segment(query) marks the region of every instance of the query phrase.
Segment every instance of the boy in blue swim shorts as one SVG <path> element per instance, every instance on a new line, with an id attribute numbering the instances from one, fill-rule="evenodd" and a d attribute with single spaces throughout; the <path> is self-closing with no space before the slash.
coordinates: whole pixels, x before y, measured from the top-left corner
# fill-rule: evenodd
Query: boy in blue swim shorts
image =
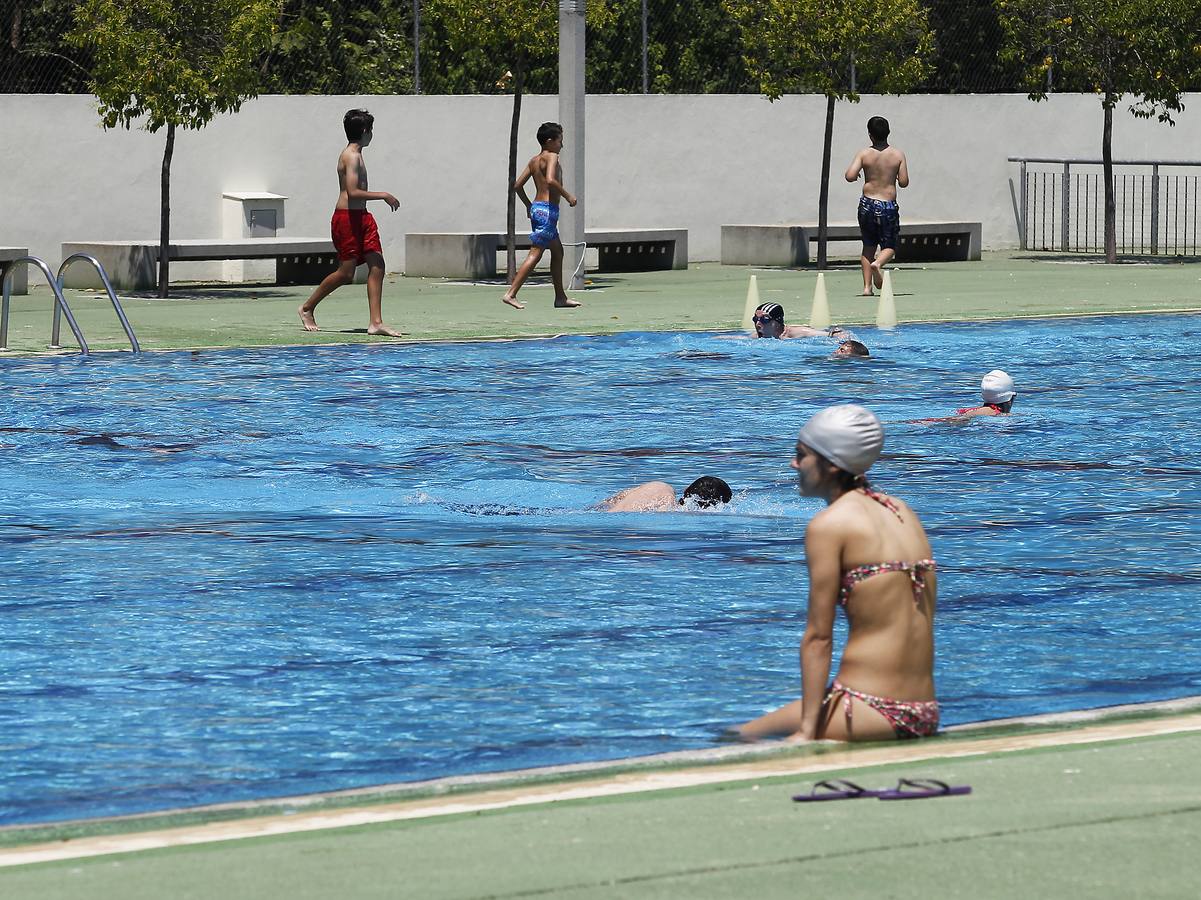
<path id="1" fill-rule="evenodd" d="M 867 123 L 872 145 L 858 153 L 845 173 L 847 182 L 855 182 L 862 171 L 865 181 L 858 208 L 858 219 L 862 240 L 861 266 L 864 280 L 863 296 L 872 296 L 872 286 L 883 287 L 882 268 L 895 256 L 900 229 L 897 189 L 909 186 L 907 161 L 903 152 L 887 143 L 890 130 L 888 120 L 874 115 Z"/>
<path id="2" fill-rule="evenodd" d="M 560 198 L 565 199 L 572 208 L 576 205 L 576 199 L 561 183 L 562 175 L 559 154 L 563 146 L 563 128 L 558 123 L 548 122 L 538 127 L 537 138 L 542 149 L 527 165 L 515 181 L 513 189 L 526 207 L 531 223 L 531 249 L 515 275 L 513 283 L 502 298 L 503 302 L 517 309 L 523 309 L 524 305 L 517 300 L 517 293 L 548 248 L 551 253 L 551 272 L 555 293 L 554 306 L 562 308 L 577 307 L 582 304 L 567 297 L 563 282 L 563 246 L 557 230 Z M 532 202 L 525 191 L 525 183 L 532 178 L 535 185 L 535 196 Z"/>

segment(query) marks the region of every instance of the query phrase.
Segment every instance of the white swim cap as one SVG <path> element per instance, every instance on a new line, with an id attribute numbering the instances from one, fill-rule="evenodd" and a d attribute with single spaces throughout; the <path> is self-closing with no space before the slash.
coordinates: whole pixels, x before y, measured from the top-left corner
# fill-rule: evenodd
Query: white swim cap
<path id="1" fill-rule="evenodd" d="M 884 443 L 884 433 L 879 418 L 862 406 L 848 404 L 829 407 L 815 414 L 800 431 L 799 441 L 841 469 L 855 475 L 863 475 L 879 457 Z"/>
<path id="2" fill-rule="evenodd" d="M 1012 400 L 1015 395 L 1013 379 L 1005 372 L 998 369 L 990 372 L 983 377 L 981 384 L 982 398 L 985 403 L 1002 404 Z"/>

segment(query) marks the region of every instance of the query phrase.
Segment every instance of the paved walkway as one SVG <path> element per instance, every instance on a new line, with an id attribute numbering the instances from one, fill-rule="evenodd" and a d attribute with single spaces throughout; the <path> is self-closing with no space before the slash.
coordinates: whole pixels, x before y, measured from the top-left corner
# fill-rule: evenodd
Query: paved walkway
<path id="1" fill-rule="evenodd" d="M 384 298 L 385 319 L 417 340 L 528 336 L 559 333 L 598 333 L 647 330 L 735 330 L 741 321 L 750 275 L 755 273 L 761 299 L 783 303 L 791 322 L 807 322 L 816 278 L 816 270 L 762 269 L 703 263 L 682 271 L 593 276 L 590 287 L 577 295 L 586 305 L 576 310 L 554 310 L 549 283 L 532 284 L 521 294 L 529 308 L 519 312 L 500 303 L 503 285 L 387 276 Z M 896 299 L 901 322 L 1201 309 L 1201 264 L 1176 262 L 1106 265 L 1087 263 L 1078 258 L 990 253 L 983 261 L 902 266 L 894 272 Z M 322 331 L 311 335 L 301 330 L 295 309 L 309 293 L 308 288 L 177 285 L 170 301 L 134 294 L 122 302 L 145 349 L 290 345 L 384 340 L 367 336 L 365 286 L 343 287 L 317 309 Z M 9 347 L 24 352 L 44 351 L 50 332 L 51 294 L 31 280 L 31 295 L 14 297 Z M 116 349 L 128 346 L 104 294 L 69 290 L 68 299 L 93 349 Z M 833 320 L 849 324 L 874 323 L 876 301 L 856 296 L 862 285 L 858 267 L 842 264 L 825 274 Z"/>

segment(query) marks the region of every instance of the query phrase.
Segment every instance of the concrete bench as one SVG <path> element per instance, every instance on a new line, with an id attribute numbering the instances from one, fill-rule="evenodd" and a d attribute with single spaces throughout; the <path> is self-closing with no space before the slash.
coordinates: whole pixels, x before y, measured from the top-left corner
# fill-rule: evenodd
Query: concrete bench
<path id="1" fill-rule="evenodd" d="M 10 263 L 19 258 L 29 255 L 28 248 L 0 247 L 0 278 L 4 277 L 8 270 Z M 25 264 L 15 267 L 12 278 L 11 294 L 28 294 L 27 266 Z"/>
<path id="2" fill-rule="evenodd" d="M 770 225 L 721 225 L 721 263 L 735 265 L 796 266 L 810 262 L 810 243 L 819 240 L 817 223 Z M 981 222 L 913 222 L 902 220 L 896 256 L 897 262 L 979 260 L 981 252 Z M 828 224 L 828 241 L 860 243 L 861 238 L 858 223 Z"/>
<path id="3" fill-rule="evenodd" d="M 260 259 L 276 259 L 276 284 L 316 284 L 337 267 L 339 263 L 330 237 L 260 237 L 224 239 L 188 239 L 172 241 L 168 246 L 168 259 L 173 262 Z M 95 257 L 103 266 L 114 288 L 118 290 L 151 290 L 158 282 L 157 268 L 160 246 L 157 240 L 147 241 L 79 241 L 62 243 L 63 259 L 75 253 L 85 253 Z M 67 269 L 65 286 L 75 288 L 101 287 L 95 271 L 89 266 L 77 265 Z"/>
<path id="4" fill-rule="evenodd" d="M 495 277 L 498 270 L 496 253 L 505 247 L 505 234 L 472 232 L 451 232 L 447 233 L 410 233 L 406 235 L 405 275 L 417 276 L 483 279 Z M 584 234 L 587 246 L 598 250 L 598 270 L 602 272 L 625 272 L 676 269 L 686 269 L 688 261 L 687 230 L 679 228 L 616 228 L 589 230 Z M 516 237 L 516 248 L 526 251 L 531 245 L 527 233 L 519 232 Z"/>

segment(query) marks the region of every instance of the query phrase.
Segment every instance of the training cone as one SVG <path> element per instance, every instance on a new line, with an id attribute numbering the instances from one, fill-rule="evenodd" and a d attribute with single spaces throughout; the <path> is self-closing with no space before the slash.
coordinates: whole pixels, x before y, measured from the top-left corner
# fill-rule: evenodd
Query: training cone
<path id="1" fill-rule="evenodd" d="M 756 277 L 753 273 L 750 277 L 747 293 L 742 322 L 742 326 L 745 331 L 753 336 L 757 334 L 753 321 L 753 313 L 760 304 Z"/>
<path id="2" fill-rule="evenodd" d="M 876 326 L 881 329 L 894 329 L 897 325 L 897 314 L 890 272 L 885 271 L 881 273 L 883 281 L 877 311 Z"/>
<path id="3" fill-rule="evenodd" d="M 831 324 L 831 319 L 824 277 L 824 273 L 819 272 L 816 279 L 809 327 L 816 329 L 827 329 Z"/>

